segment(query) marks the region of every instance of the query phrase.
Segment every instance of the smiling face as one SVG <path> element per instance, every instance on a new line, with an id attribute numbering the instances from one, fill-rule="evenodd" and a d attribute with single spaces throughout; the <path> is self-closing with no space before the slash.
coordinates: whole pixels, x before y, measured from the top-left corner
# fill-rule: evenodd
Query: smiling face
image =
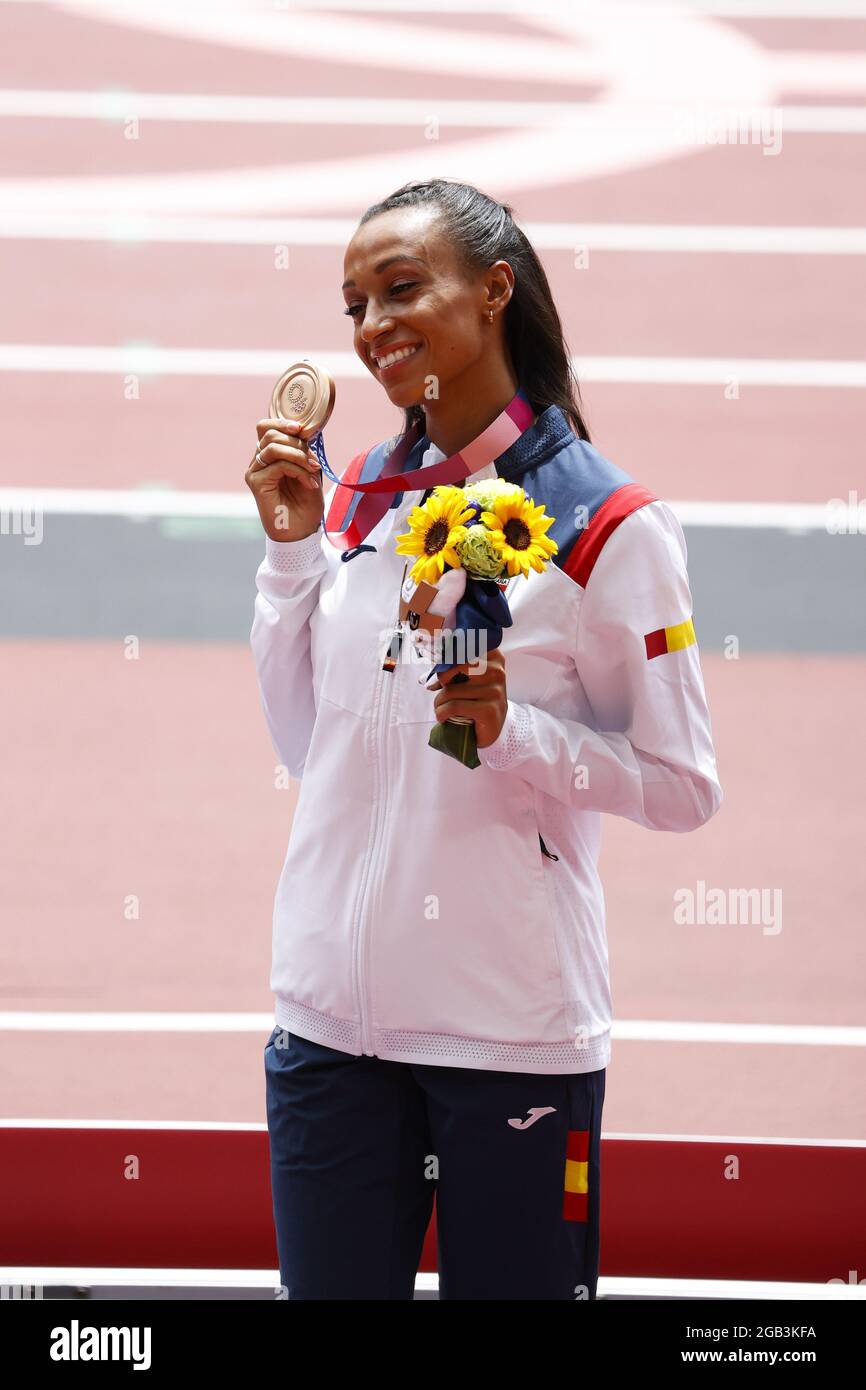
<path id="1" fill-rule="evenodd" d="M 380 213 L 358 228 L 347 248 L 344 261 L 346 311 L 354 320 L 354 348 L 363 362 L 384 388 L 393 404 L 402 408 L 425 404 L 425 391 L 432 376 L 438 397 L 469 387 L 485 353 L 489 353 L 491 337 L 484 332 L 488 301 L 495 305 L 488 292 L 491 272 L 468 277 L 443 229 L 436 208 L 415 206 Z M 410 355 L 389 362 L 389 352 L 412 348 Z"/>

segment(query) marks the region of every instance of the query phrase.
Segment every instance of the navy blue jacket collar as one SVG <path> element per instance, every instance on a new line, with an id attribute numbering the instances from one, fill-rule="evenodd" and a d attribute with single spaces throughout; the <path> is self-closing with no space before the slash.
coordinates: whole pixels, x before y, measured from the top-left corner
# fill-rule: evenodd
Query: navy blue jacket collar
<path id="1" fill-rule="evenodd" d="M 515 481 L 531 467 L 535 467 L 552 457 L 570 441 L 575 438 L 571 425 L 559 406 L 552 404 L 540 413 L 536 421 L 523 432 L 518 440 L 502 454 L 497 462 L 497 474 L 508 481 Z M 406 461 L 406 470 L 420 468 L 424 452 L 430 447 L 431 440 L 424 433 L 413 447 Z"/>

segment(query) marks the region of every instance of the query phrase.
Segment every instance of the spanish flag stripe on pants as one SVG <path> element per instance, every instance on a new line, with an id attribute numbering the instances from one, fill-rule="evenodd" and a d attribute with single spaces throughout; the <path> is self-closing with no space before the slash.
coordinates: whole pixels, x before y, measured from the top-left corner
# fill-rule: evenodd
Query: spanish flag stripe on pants
<path id="1" fill-rule="evenodd" d="M 696 638 L 692 616 L 690 618 L 678 624 L 660 629 L 645 635 L 645 640 L 647 659 L 651 659 L 660 655 L 670 652 L 683 649 L 696 642 Z"/>
<path id="2" fill-rule="evenodd" d="M 567 1135 L 566 1156 L 564 1182 L 563 1219 L 586 1222 L 588 1218 L 588 1186 L 589 1130 L 568 1130 Z"/>

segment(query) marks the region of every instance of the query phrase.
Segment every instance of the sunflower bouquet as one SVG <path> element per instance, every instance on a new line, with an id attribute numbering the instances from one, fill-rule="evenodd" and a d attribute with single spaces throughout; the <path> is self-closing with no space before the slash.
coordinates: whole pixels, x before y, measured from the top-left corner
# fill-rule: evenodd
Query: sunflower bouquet
<path id="1" fill-rule="evenodd" d="M 438 485 L 424 503 L 414 508 L 408 516 L 409 531 L 397 537 L 396 552 L 415 559 L 402 588 L 400 613 L 413 631 L 415 651 L 422 656 L 439 655 L 439 636 L 462 634 L 463 642 L 477 644 L 471 659 L 476 659 L 478 635 L 483 631 L 486 650 L 501 645 L 503 629 L 513 623 L 504 592 L 511 577 L 542 571 L 559 547 L 545 534 L 556 518 L 545 514 L 544 505 L 536 505 L 518 485 L 496 478 L 463 487 Z M 473 720 L 455 718 L 433 726 L 428 744 L 472 768 L 480 765 Z M 462 663 L 440 660 L 426 678 Z M 454 677 L 455 683 L 469 679 L 462 671 Z"/>

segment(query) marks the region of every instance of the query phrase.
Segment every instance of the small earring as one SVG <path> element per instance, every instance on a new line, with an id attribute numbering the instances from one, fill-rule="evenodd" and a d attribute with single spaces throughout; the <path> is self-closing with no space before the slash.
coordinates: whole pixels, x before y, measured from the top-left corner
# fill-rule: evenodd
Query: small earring
<path id="1" fill-rule="evenodd" d="M 489 309 L 489 321 L 492 325 L 493 319 L 493 311 Z"/>

